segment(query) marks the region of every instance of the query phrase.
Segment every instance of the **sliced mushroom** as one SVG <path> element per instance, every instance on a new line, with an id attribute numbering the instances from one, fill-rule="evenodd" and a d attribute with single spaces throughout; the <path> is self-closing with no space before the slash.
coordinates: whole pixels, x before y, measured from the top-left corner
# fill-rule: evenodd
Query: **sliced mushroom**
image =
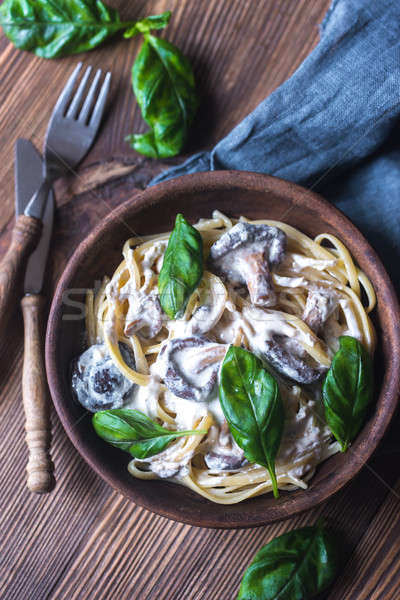
<path id="1" fill-rule="evenodd" d="M 211 267 L 218 273 L 226 277 L 231 283 L 246 284 L 253 304 L 260 306 L 273 306 L 276 302 L 276 296 L 273 286 L 270 269 L 280 263 L 284 259 L 286 248 L 286 236 L 283 231 L 275 227 L 239 222 L 213 244 L 210 250 L 209 262 Z"/>
<path id="2" fill-rule="evenodd" d="M 203 457 L 208 468 L 213 471 L 223 471 L 227 470 L 231 471 L 238 470 L 248 462 L 244 455 L 243 451 L 235 442 L 230 432 L 227 422 L 225 421 L 222 425 L 216 442 L 211 450 Z"/>
<path id="3" fill-rule="evenodd" d="M 335 310 L 338 304 L 338 299 L 336 294 L 330 290 L 322 288 L 314 290 L 310 290 L 308 293 L 307 299 L 302 319 L 310 328 L 313 331 L 318 335 L 329 317 Z"/>
<path id="4" fill-rule="evenodd" d="M 154 369 L 164 381 L 167 388 L 175 395 L 181 398 L 199 401 L 204 401 L 210 396 L 216 383 L 220 364 L 224 357 L 227 347 L 222 344 L 214 343 L 200 336 L 192 336 L 185 338 L 174 338 L 170 340 L 163 346 Z"/>
<path id="5" fill-rule="evenodd" d="M 117 369 L 107 351 L 105 344 L 97 344 L 90 347 L 72 362 L 72 388 L 75 398 L 83 407 L 92 412 L 108 409 L 122 407 L 125 399 L 135 384 L 130 381 Z M 135 368 L 135 359 L 132 351 L 126 344 L 120 343 L 119 345 L 122 356 L 125 361 L 131 368 Z"/>
<path id="6" fill-rule="evenodd" d="M 310 384 L 318 380 L 321 376 L 324 370 L 319 367 L 312 366 L 303 358 L 299 354 L 298 349 L 293 348 L 293 344 L 291 340 L 285 336 L 275 335 L 270 340 L 266 340 L 260 356 L 265 359 L 277 372 L 292 380 L 302 384 Z"/>
<path id="7" fill-rule="evenodd" d="M 134 290 L 130 295 L 128 299 L 129 303 L 129 307 L 126 317 L 126 323 L 124 331 L 125 335 L 130 336 L 137 333 L 141 338 L 150 339 L 156 336 L 160 331 L 163 325 L 162 318 L 162 313 L 158 295 L 155 291 L 148 294 L 140 290 Z"/>
<path id="8" fill-rule="evenodd" d="M 248 462 L 243 453 L 240 455 L 233 453 L 225 453 L 225 454 L 213 451 L 204 456 L 205 462 L 208 468 L 213 471 L 223 471 L 227 470 L 231 471 L 238 470 Z"/>

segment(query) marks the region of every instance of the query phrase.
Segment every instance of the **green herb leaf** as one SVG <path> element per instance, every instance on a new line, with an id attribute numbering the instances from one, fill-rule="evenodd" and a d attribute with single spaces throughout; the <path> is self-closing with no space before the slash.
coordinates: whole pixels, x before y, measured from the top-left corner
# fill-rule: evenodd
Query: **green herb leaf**
<path id="1" fill-rule="evenodd" d="M 124 34 L 124 38 L 130 38 L 140 33 L 144 34 L 149 32 L 152 30 L 159 30 L 164 28 L 168 25 L 171 15 L 171 11 L 167 11 L 159 15 L 150 16 L 143 19 L 137 22 L 133 27 L 126 30 Z"/>
<path id="2" fill-rule="evenodd" d="M 150 457 L 163 451 L 170 442 L 180 437 L 191 435 L 204 435 L 208 432 L 204 430 L 182 431 L 171 431 L 161 426 L 139 411 L 130 409 L 113 409 L 96 412 L 92 418 L 93 426 L 96 432 L 102 439 L 116 447 L 129 453 L 136 458 L 143 459 Z"/>
<path id="3" fill-rule="evenodd" d="M 342 452 L 345 452 L 360 430 L 365 420 L 372 400 L 373 382 L 371 358 L 358 340 L 349 336 L 339 337 L 340 348 L 335 355 L 323 385 L 323 398 L 325 410 L 325 416 L 327 423 L 335 437 L 341 446 Z"/>
<path id="4" fill-rule="evenodd" d="M 37 55 L 44 58 L 53 58 L 65 56 L 89 50 L 94 48 L 119 31 L 125 31 L 125 37 L 132 37 L 138 33 L 145 33 L 151 30 L 164 28 L 168 23 L 171 15 L 170 11 L 138 21 L 122 22 L 118 13 L 115 9 L 107 6 L 100 0 L 5 0 L 0 7 L 0 22 L 5 34 L 17 48 L 33 52 Z"/>
<path id="5" fill-rule="evenodd" d="M 203 245 L 200 233 L 186 221 L 182 214 L 177 214 L 175 226 L 170 236 L 158 281 L 158 285 L 161 306 L 170 319 L 175 319 L 183 313 L 189 298 L 199 283 L 203 274 Z"/>
<path id="6" fill-rule="evenodd" d="M 134 64 L 132 74 L 133 89 L 144 119 L 151 129 L 148 133 L 131 135 L 126 138 L 135 150 L 144 155 L 155 158 L 164 158 L 174 156 L 180 153 L 187 138 L 189 128 L 193 120 L 198 104 L 193 73 L 189 62 L 178 48 L 165 40 L 158 38 L 146 33 L 144 42 Z"/>
<path id="7" fill-rule="evenodd" d="M 118 31 L 133 26 L 136 22 L 122 23 L 116 10 L 105 5 L 99 0 L 5 0 L 0 7 L 0 22 L 6 35 L 14 44 L 19 49 L 31 51 L 43 58 L 52 58 L 64 56 L 92 49 Z"/>
<path id="8" fill-rule="evenodd" d="M 247 459 L 251 462 L 265 466 L 270 474 L 275 498 L 279 497 L 275 471 L 275 460 L 281 440 L 284 421 L 284 411 L 278 385 L 272 375 L 265 370 L 260 360 L 253 354 L 241 348 L 230 346 L 221 368 L 219 393 L 221 406 L 233 436 L 238 445 L 242 448 Z"/>
<path id="9" fill-rule="evenodd" d="M 277 537 L 265 546 L 258 552 L 245 573 L 239 591 L 238 600 L 310 600 L 324 590 L 333 582 L 341 562 L 340 557 L 340 549 L 336 536 L 321 525 L 294 530 Z"/>

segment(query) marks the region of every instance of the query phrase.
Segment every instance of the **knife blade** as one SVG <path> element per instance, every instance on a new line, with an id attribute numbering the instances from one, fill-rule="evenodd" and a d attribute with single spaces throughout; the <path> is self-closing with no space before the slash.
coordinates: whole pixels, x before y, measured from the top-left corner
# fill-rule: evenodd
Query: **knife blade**
<path id="1" fill-rule="evenodd" d="M 15 161 L 19 168 L 15 167 L 16 185 L 15 193 L 16 203 L 16 218 L 11 233 L 11 241 L 7 251 L 0 262 L 0 333 L 4 331 L 12 315 L 20 293 L 19 284 L 25 271 L 28 258 L 37 245 L 41 237 L 42 227 L 42 221 L 25 215 L 23 209 L 31 191 L 37 189 L 38 179 L 41 175 L 41 168 L 37 171 L 38 165 L 37 158 L 31 147 L 31 143 L 26 140 L 21 140 L 15 146 Z"/>
<path id="2" fill-rule="evenodd" d="M 16 199 L 16 214 L 23 214 L 26 206 L 34 194 L 40 186 L 42 181 L 42 159 L 40 154 L 30 140 L 20 139 L 16 141 L 15 156 L 15 177 Z M 43 218 L 43 225 L 42 234 L 39 243 L 27 262 L 24 284 L 24 290 L 25 294 L 38 294 L 42 290 L 48 253 L 50 246 L 54 217 L 54 194 L 52 189 L 49 194 L 46 207 Z"/>
<path id="3" fill-rule="evenodd" d="M 50 190 L 43 218 L 42 235 L 36 248 L 30 256 L 26 268 L 24 284 L 25 295 L 21 302 L 24 321 L 24 357 L 22 383 L 23 404 L 25 413 L 26 440 L 29 454 L 27 466 L 27 485 L 30 490 L 37 493 L 49 492 L 54 485 L 53 466 L 49 453 L 51 434 L 49 407 L 49 395 L 43 357 L 41 318 L 46 300 L 40 295 L 43 285 L 52 232 L 55 206 L 53 190 Z M 15 160 L 16 214 L 23 214 L 26 206 L 42 182 L 42 159 L 39 153 L 29 140 L 20 139 L 16 142 Z"/>
<path id="4" fill-rule="evenodd" d="M 26 206 L 29 201 L 32 194 L 37 190 L 41 183 L 42 177 L 42 158 L 31 141 L 20 137 L 15 144 L 15 189 L 16 215 L 23 214 Z"/>

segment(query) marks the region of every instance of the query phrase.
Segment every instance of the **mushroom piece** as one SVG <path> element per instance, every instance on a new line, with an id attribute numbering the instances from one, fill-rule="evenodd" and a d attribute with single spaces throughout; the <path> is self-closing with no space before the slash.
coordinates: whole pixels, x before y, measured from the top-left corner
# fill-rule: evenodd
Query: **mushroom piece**
<path id="1" fill-rule="evenodd" d="M 72 362 L 72 388 L 75 398 L 83 407 L 92 412 L 108 409 L 122 407 L 126 397 L 135 385 L 124 376 L 114 364 L 108 352 L 105 344 L 97 344 L 90 347 Z M 131 368 L 135 368 L 135 361 L 133 352 L 126 344 L 120 343 L 119 347 L 124 360 Z"/>
<path id="2" fill-rule="evenodd" d="M 337 295 L 333 291 L 323 288 L 308 291 L 307 299 L 302 319 L 310 328 L 314 333 L 318 335 L 329 317 L 330 317 L 335 310 L 338 304 L 338 300 Z"/>
<path id="3" fill-rule="evenodd" d="M 218 472 L 221 471 L 234 471 L 239 469 L 243 466 L 248 463 L 243 451 L 235 442 L 229 430 L 229 426 L 225 420 L 221 427 L 217 442 L 214 446 L 211 451 L 204 455 L 204 460 L 207 467 L 212 471 Z"/>
<path id="4" fill-rule="evenodd" d="M 319 379 L 324 371 L 319 367 L 312 366 L 304 359 L 300 357 L 298 352 L 292 347 L 293 343 L 287 336 L 275 335 L 270 340 L 266 340 L 260 358 L 264 358 L 277 372 L 286 377 L 301 384 L 309 384 L 313 383 Z"/>
<path id="5" fill-rule="evenodd" d="M 184 338 L 173 338 L 164 345 L 153 368 L 163 380 L 169 391 L 181 398 L 200 402 L 206 400 L 211 394 L 216 383 L 219 366 L 225 355 L 227 345 L 214 343 L 201 336 L 192 336 Z"/>
<path id="6" fill-rule="evenodd" d="M 213 471 L 231 471 L 238 470 L 248 462 L 243 453 L 229 453 L 227 449 L 226 453 L 224 453 L 213 451 L 205 455 L 204 458 L 206 464 L 209 469 Z"/>
<path id="7" fill-rule="evenodd" d="M 126 323 L 124 331 L 125 335 L 130 336 L 137 333 L 141 337 L 145 339 L 150 339 L 156 336 L 160 331 L 163 325 L 161 308 L 158 295 L 154 290 L 148 294 L 140 290 L 134 290 L 129 297 L 129 306 L 125 321 Z"/>
<path id="8" fill-rule="evenodd" d="M 284 259 L 286 248 L 286 234 L 278 228 L 265 225 L 256 225 L 244 222 L 239 222 L 213 244 L 210 250 L 209 261 L 211 268 L 218 273 L 226 277 L 231 283 L 246 284 L 253 304 L 260 306 L 273 306 L 276 302 L 276 296 L 273 286 L 270 269 L 280 263 Z"/>

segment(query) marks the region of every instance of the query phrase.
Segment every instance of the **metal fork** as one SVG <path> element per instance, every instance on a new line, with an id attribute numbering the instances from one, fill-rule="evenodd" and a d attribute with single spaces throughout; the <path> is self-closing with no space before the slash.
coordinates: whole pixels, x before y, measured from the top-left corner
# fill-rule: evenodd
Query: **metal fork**
<path id="1" fill-rule="evenodd" d="M 91 66 L 87 67 L 76 92 L 71 100 L 72 93 L 83 63 L 79 63 L 71 75 L 58 100 L 52 114 L 47 131 L 43 157 L 44 161 L 43 178 L 42 184 L 25 209 L 25 215 L 41 219 L 43 214 L 49 191 L 55 180 L 75 168 L 85 156 L 93 143 L 101 122 L 110 86 L 111 72 L 107 72 L 96 100 L 96 94 L 102 71 L 98 69 L 84 101 L 83 100 L 85 90 L 92 70 Z"/>
<path id="2" fill-rule="evenodd" d="M 37 245 L 41 236 L 43 215 L 50 189 L 55 180 L 75 168 L 87 153 L 94 141 L 102 119 L 110 86 L 111 73 L 107 72 L 98 94 L 97 92 L 102 72 L 98 70 L 86 95 L 85 91 L 92 68 L 89 66 L 83 76 L 75 94 L 72 93 L 83 63 L 79 63 L 71 75 L 58 100 L 52 114 L 47 131 L 44 149 L 43 172 L 43 180 L 40 187 L 26 206 L 24 213 L 17 217 L 13 229 L 10 247 L 0 264 L 0 330 L 3 329 L 15 304 L 13 293 L 27 259 Z"/>

